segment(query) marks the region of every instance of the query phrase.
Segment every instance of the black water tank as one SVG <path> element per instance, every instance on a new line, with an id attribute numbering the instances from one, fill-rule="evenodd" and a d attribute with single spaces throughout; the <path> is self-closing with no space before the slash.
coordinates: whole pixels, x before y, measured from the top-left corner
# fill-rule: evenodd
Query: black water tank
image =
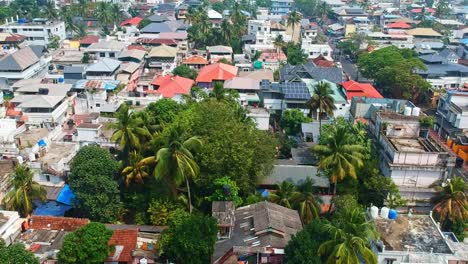
<path id="1" fill-rule="evenodd" d="M 458 157 L 456 158 L 455 167 L 458 168 L 462 168 L 464 163 L 464 160 L 462 158 Z"/>

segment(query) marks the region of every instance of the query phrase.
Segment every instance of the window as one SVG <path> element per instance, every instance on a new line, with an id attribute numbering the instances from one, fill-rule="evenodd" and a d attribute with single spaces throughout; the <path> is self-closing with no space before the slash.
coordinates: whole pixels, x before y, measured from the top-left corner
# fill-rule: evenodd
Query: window
<path id="1" fill-rule="evenodd" d="M 96 103 L 96 107 L 100 107 L 100 104 Z"/>
<path id="2" fill-rule="evenodd" d="M 103 52 L 102 52 L 98 55 L 101 57 L 105 57 L 105 53 Z"/>
<path id="3" fill-rule="evenodd" d="M 12 29 L 13 34 L 14 33 L 17 33 L 19 31 L 16 29 Z"/>
<path id="4" fill-rule="evenodd" d="M 114 56 L 115 58 L 115 53 L 111 52 L 110 54 L 109 52 L 109 57 L 113 58 Z"/>
<path id="5" fill-rule="evenodd" d="M 395 259 L 385 259 L 385 263 L 388 264 L 392 264 L 397 260 Z"/>

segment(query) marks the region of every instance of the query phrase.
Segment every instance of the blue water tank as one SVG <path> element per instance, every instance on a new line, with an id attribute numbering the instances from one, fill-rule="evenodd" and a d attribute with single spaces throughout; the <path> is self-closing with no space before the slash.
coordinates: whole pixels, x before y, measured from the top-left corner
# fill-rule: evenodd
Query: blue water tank
<path id="1" fill-rule="evenodd" d="M 393 209 L 390 209 L 388 214 L 388 218 L 391 220 L 396 220 L 397 216 L 397 211 Z"/>
<path id="2" fill-rule="evenodd" d="M 24 18 L 19 18 L 17 22 L 19 23 L 17 24 L 22 24 L 26 23 L 26 19 Z"/>
<path id="3" fill-rule="evenodd" d="M 58 79 L 58 83 L 62 84 L 63 82 L 64 84 L 64 77 L 59 77 Z"/>

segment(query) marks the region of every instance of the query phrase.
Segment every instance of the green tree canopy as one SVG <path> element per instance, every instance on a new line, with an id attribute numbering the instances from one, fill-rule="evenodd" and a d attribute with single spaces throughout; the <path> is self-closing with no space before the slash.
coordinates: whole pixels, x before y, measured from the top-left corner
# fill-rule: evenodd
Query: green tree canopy
<path id="1" fill-rule="evenodd" d="M 238 196 L 239 191 L 239 187 L 237 186 L 236 182 L 225 176 L 214 181 L 214 185 L 215 191 L 207 198 L 211 201 L 233 201 L 236 207 L 241 205 L 242 203 L 242 198 Z"/>
<path id="2" fill-rule="evenodd" d="M 108 242 L 111 237 L 113 232 L 105 227 L 105 225 L 101 223 L 92 222 L 87 225 L 80 228 L 73 232 L 68 234 L 64 239 L 62 248 L 58 254 L 58 259 L 60 263 L 67 264 L 79 264 L 83 263 L 96 264 L 100 264 L 104 262 L 109 255 L 111 248 L 108 244 Z"/>
<path id="3" fill-rule="evenodd" d="M 285 249 L 285 255 L 287 264 L 323 264 L 321 257 L 317 253 L 319 246 L 324 242 L 331 238 L 329 234 L 323 228 L 325 224 L 330 223 L 326 220 L 316 219 L 318 220 L 314 220 L 309 224 L 305 225 L 303 229 L 294 235 L 288 243 Z"/>
<path id="4" fill-rule="evenodd" d="M 282 116 L 281 119 L 281 127 L 285 130 L 286 134 L 291 135 L 296 135 L 301 132 L 301 124 L 304 123 L 308 123 L 312 121 L 310 118 L 306 117 L 302 111 L 298 109 L 289 109 L 284 111 Z"/>
<path id="5" fill-rule="evenodd" d="M 358 63 L 359 70 L 364 77 L 374 79 L 377 86 L 382 88 L 387 93 L 396 98 L 401 98 L 417 100 L 420 94 L 431 87 L 422 77 L 413 72 L 417 70 L 425 70 L 426 68 L 424 64 L 416 55 L 413 50 L 405 49 L 400 49 L 393 46 L 389 46 L 369 53 L 365 53 L 359 56 Z"/>
<path id="6" fill-rule="evenodd" d="M 84 146 L 77 154 L 73 160 L 71 166 L 71 175 L 69 179 L 70 188 L 74 191 L 76 198 L 74 202 L 74 207 L 78 209 L 86 217 L 94 221 L 107 222 L 115 222 L 122 210 L 122 205 L 120 201 L 120 195 L 117 182 L 114 179 L 119 167 L 118 163 L 111 155 L 108 151 L 97 146 Z"/>
<path id="7" fill-rule="evenodd" d="M 292 65 L 298 65 L 307 62 L 308 56 L 309 55 L 305 54 L 301 47 L 301 44 L 295 44 L 291 42 L 287 44 L 287 49 L 286 47 L 285 53 L 287 56 L 287 62 Z"/>
<path id="8" fill-rule="evenodd" d="M 179 65 L 181 66 L 177 66 L 173 71 L 173 74 L 179 76 L 195 80 L 198 74 L 195 70 L 186 65 Z"/>
<path id="9" fill-rule="evenodd" d="M 214 245 L 217 239 L 217 234 L 218 230 L 216 221 L 214 218 L 195 214 L 187 217 L 175 219 L 177 221 L 170 221 L 169 228 L 162 234 L 160 247 L 163 258 L 176 263 L 186 263 L 201 264 L 210 263 L 212 255 L 214 251 Z"/>
<path id="10" fill-rule="evenodd" d="M 20 243 L 11 245 L 8 247 L 6 247 L 4 242 L 2 239 L 0 247 L 0 257 L 1 263 L 6 264 L 16 264 L 20 263 L 35 264 L 39 264 L 39 259 L 35 257 L 33 253 L 27 250 L 26 250 L 24 245 Z"/>

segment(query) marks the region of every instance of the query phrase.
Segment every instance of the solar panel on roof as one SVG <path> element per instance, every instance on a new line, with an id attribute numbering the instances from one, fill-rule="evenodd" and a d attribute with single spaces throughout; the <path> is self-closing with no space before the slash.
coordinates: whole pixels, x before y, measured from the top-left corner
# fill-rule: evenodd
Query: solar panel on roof
<path id="1" fill-rule="evenodd" d="M 308 89 L 305 83 L 299 82 L 293 82 L 289 83 L 285 83 L 281 84 L 282 89 L 286 99 L 301 99 L 306 100 L 310 98 L 310 94 Z"/>

